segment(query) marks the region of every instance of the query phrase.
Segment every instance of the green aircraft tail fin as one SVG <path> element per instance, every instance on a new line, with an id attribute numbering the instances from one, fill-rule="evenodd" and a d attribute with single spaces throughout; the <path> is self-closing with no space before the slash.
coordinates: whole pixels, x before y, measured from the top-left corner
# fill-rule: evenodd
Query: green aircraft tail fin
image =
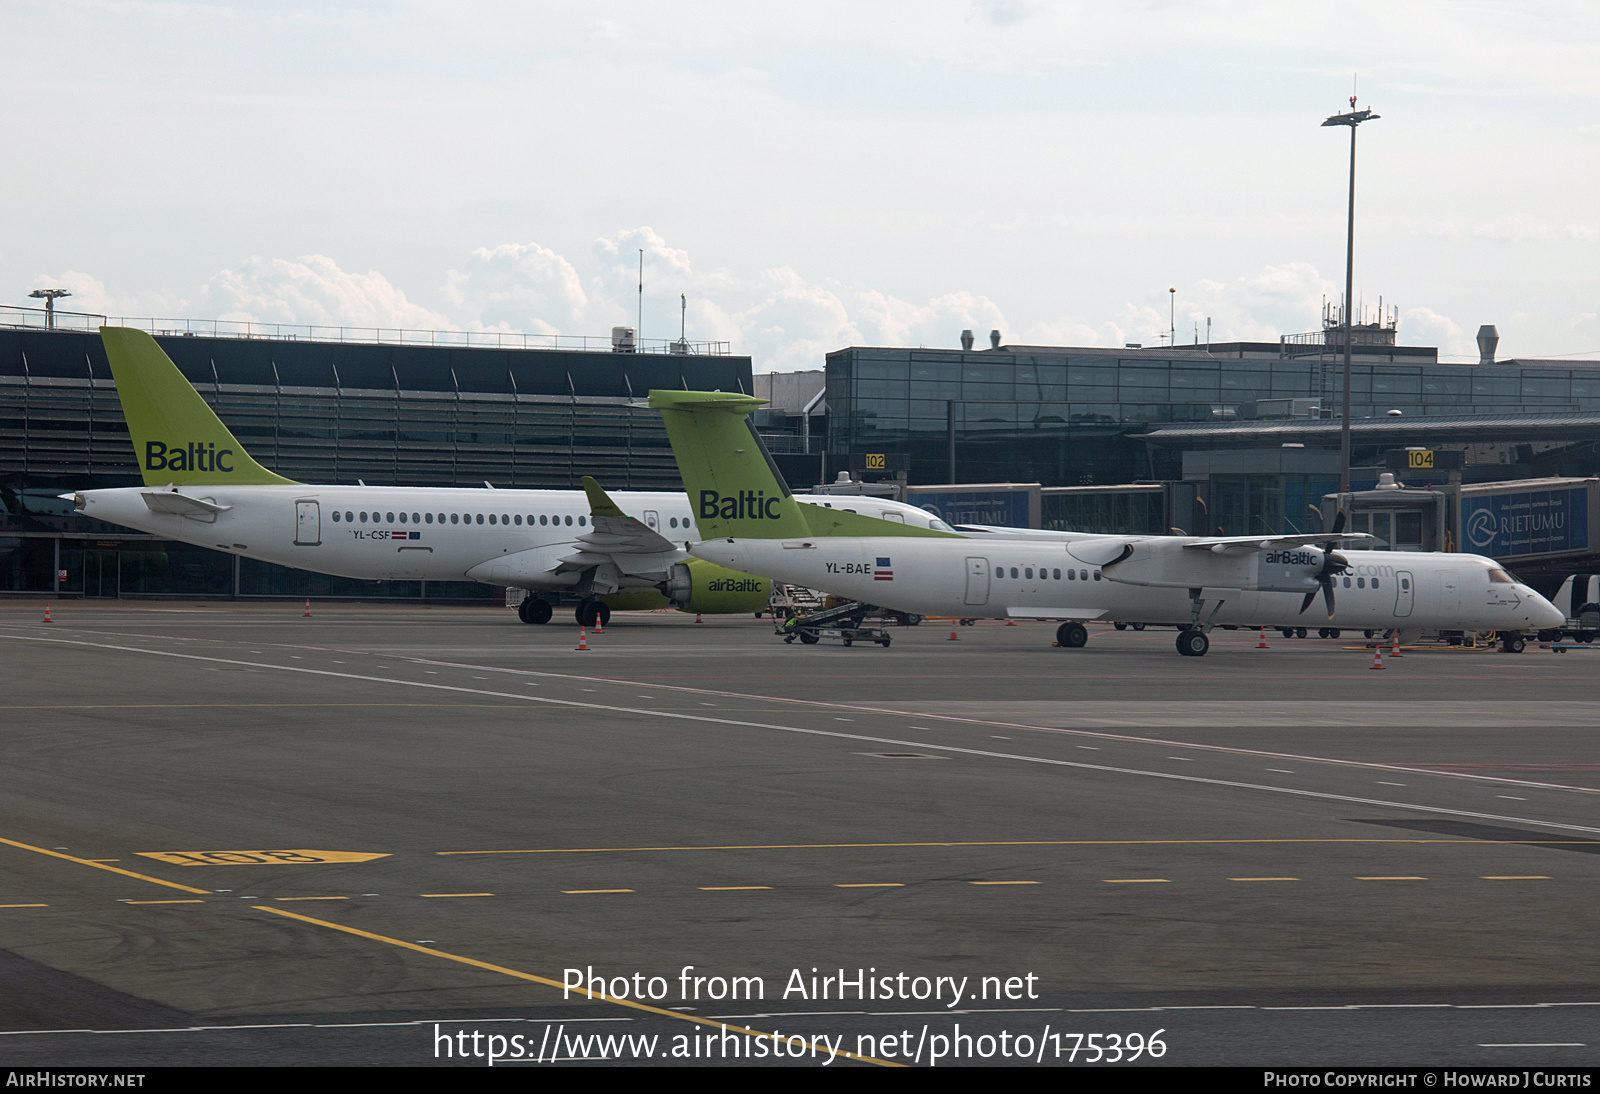
<path id="1" fill-rule="evenodd" d="M 656 390 L 649 392 L 649 405 L 661 410 L 670 441 L 703 538 L 735 537 L 764 539 L 833 536 L 901 536 L 946 537 L 945 533 L 800 502 L 794 498 L 748 416 L 766 401 L 741 394 Z"/>
<path id="2" fill-rule="evenodd" d="M 257 464 L 148 333 L 134 328 L 104 326 L 99 329 L 145 485 L 254 485 L 295 483 Z"/>
<path id="3" fill-rule="evenodd" d="M 705 539 L 732 536 L 751 538 L 805 538 L 813 532 L 747 416 L 766 401 L 740 394 L 663 390 L 649 392 L 649 405 L 661 411 L 678 466 L 695 513 L 700 536 Z"/>

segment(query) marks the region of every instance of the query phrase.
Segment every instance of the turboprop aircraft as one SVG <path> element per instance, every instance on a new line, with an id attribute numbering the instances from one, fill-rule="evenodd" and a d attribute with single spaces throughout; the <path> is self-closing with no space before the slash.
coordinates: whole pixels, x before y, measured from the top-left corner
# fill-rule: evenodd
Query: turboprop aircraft
<path id="1" fill-rule="evenodd" d="M 468 580 L 533 590 L 518 610 L 524 623 L 546 623 L 554 612 L 549 596 L 567 593 L 582 597 L 575 614 L 586 625 L 607 621 L 612 610 L 672 607 L 697 614 L 760 612 L 768 604 L 769 582 L 692 557 L 682 545 L 694 537 L 690 504 L 681 492 L 618 492 L 617 510 L 637 513 L 642 533 L 609 531 L 585 491 L 382 487 L 302 484 L 274 473 L 254 461 L 148 333 L 133 328 L 100 328 L 145 486 L 88 490 L 65 496 L 85 515 L 180 541 L 305 570 L 361 579 Z M 845 505 L 921 527 L 947 527 L 936 517 L 904 503 L 867 498 L 816 498 L 820 505 Z"/>
<path id="2" fill-rule="evenodd" d="M 1209 648 L 1208 632 L 1217 624 L 1296 625 L 1321 595 L 1331 624 L 1360 629 L 1494 631 L 1519 650 L 1522 629 L 1558 627 L 1562 613 L 1487 558 L 1475 555 L 1377 551 L 1337 552 L 1332 545 L 1344 541 L 1371 541 L 1371 535 L 1343 533 L 1341 519 L 1332 533 L 1230 537 L 1081 535 L 1063 539 L 969 539 L 935 529 L 898 528 L 858 515 L 845 527 L 812 529 L 812 510 L 790 497 L 747 416 L 764 401 L 738 394 L 652 390 L 649 404 L 661 410 L 703 541 L 688 548 L 695 556 L 723 567 L 831 592 L 909 613 L 946 616 L 1061 620 L 1056 639 L 1065 648 L 1087 643 L 1086 621 L 1135 619 L 1180 624 L 1176 649 L 1185 656 L 1203 656 Z"/>

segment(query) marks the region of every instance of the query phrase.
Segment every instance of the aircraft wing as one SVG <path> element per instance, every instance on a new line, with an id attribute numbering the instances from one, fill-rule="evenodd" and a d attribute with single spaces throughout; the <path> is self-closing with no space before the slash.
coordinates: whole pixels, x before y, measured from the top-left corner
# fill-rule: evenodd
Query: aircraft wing
<path id="1" fill-rule="evenodd" d="M 685 557 L 681 545 L 675 544 L 641 521 L 622 512 L 593 478 L 585 476 L 581 480 L 590 502 L 592 530 L 576 538 L 577 551 L 558 560 L 553 572 L 580 571 L 611 564 L 622 574 L 634 577 L 664 577 L 671 566 Z"/>
<path id="2" fill-rule="evenodd" d="M 1243 554 L 1255 551 L 1275 550 L 1314 545 L 1323 546 L 1343 542 L 1361 542 L 1375 540 L 1374 535 L 1349 532 L 1282 535 L 1227 537 L 1209 537 L 1190 541 L 1183 544 L 1185 550 L 1208 551 L 1225 554 Z"/>

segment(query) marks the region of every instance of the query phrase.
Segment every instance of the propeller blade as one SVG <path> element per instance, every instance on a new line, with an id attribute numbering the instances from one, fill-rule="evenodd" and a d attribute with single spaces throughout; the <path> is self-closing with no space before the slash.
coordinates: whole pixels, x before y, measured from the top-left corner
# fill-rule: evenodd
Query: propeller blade
<path id="1" fill-rule="evenodd" d="M 1335 609 L 1333 579 L 1326 576 L 1322 580 L 1322 589 L 1327 607 L 1328 611 L 1328 618 L 1333 619 Z"/>
<path id="2" fill-rule="evenodd" d="M 1346 520 L 1346 514 L 1341 508 L 1337 513 L 1331 529 L 1331 534 L 1337 535 L 1343 531 Z"/>
<path id="3" fill-rule="evenodd" d="M 1300 614 L 1304 614 L 1315 600 L 1316 594 L 1315 589 L 1305 595 L 1302 605 L 1300 609 Z"/>

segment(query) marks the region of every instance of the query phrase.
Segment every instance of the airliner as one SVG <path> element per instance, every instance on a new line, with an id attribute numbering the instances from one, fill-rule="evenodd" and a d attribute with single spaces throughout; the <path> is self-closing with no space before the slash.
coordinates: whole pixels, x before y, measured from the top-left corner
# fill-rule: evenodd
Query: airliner
<path id="1" fill-rule="evenodd" d="M 279 565 L 358 579 L 469 580 L 533 591 L 518 608 L 522 621 L 545 624 L 554 614 L 551 599 L 567 593 L 582 598 L 574 613 L 581 624 L 605 623 L 614 610 L 672 607 L 697 614 L 761 612 L 771 591 L 767 581 L 690 556 L 684 545 L 695 537 L 690 503 L 683 493 L 624 491 L 612 496 L 617 507 L 640 518 L 625 527 L 601 519 L 591 500 L 604 494 L 575 490 L 380 487 L 301 484 L 262 467 L 244 449 L 148 333 L 132 328 L 100 328 L 145 486 L 87 490 L 68 495 L 78 513 L 153 534 Z M 935 516 L 905 503 L 862 497 L 819 496 L 808 500 L 846 520 L 856 510 L 925 530 L 949 528 Z"/>
<path id="2" fill-rule="evenodd" d="M 1073 535 L 974 541 L 939 529 L 892 526 L 863 515 L 826 535 L 812 529 L 808 510 L 792 502 L 747 416 L 764 401 L 739 394 L 652 390 L 649 404 L 661 410 L 703 541 L 688 547 L 693 556 L 725 568 L 815 588 L 912 614 L 959 617 L 1060 620 L 1056 642 L 1071 649 L 1087 644 L 1086 622 L 1134 619 L 1178 624 L 1177 649 L 1184 656 L 1203 656 L 1209 648 L 1208 632 L 1217 625 L 1297 626 L 1320 595 L 1332 625 L 1357 629 L 1495 631 L 1510 650 L 1521 650 L 1521 630 L 1558 627 L 1562 612 L 1487 557 L 1463 554 L 1365 550 L 1340 553 L 1335 544 L 1372 541 L 1373 536 L 1342 532 L 1342 515 L 1329 533 L 1232 537 Z M 723 503 L 730 496 L 767 498 L 760 507 L 735 509 Z"/>

